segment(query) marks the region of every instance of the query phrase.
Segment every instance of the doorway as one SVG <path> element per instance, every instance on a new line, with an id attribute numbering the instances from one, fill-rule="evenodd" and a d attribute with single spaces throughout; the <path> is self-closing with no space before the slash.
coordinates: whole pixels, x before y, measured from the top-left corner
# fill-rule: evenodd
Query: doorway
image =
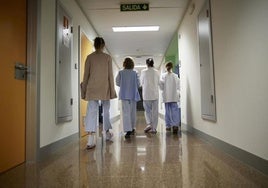
<path id="1" fill-rule="evenodd" d="M 87 55 L 93 52 L 93 44 L 86 35 L 81 29 L 79 29 L 80 31 L 80 66 L 79 64 L 80 70 L 80 83 L 82 82 L 83 78 L 84 71 L 86 58 L 87 58 Z M 80 133 L 80 137 L 87 135 L 87 132 L 85 132 L 85 128 L 84 121 L 86 114 L 87 105 L 87 101 L 83 100 L 80 97 L 80 120 L 79 125 Z"/>

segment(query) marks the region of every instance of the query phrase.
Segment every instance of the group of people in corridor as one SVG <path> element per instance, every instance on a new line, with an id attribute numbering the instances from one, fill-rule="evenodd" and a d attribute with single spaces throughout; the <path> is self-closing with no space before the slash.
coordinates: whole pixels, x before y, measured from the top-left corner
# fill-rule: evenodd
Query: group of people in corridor
<path id="1" fill-rule="evenodd" d="M 126 133 L 124 138 L 128 139 L 135 134 L 136 120 L 136 110 L 137 102 L 142 99 L 137 88 L 142 87 L 143 91 L 142 92 L 143 104 L 145 112 L 145 118 L 147 126 L 145 127 L 144 132 L 153 134 L 157 134 L 159 95 L 159 87 L 162 91 L 163 101 L 165 105 L 165 122 L 167 131 L 171 131 L 175 134 L 179 131 L 181 122 L 180 115 L 180 109 L 178 105 L 180 98 L 180 81 L 178 75 L 172 72 L 173 64 L 172 62 L 166 63 L 166 72 L 160 76 L 158 71 L 154 67 L 154 62 L 152 58 L 147 59 L 146 62 L 147 68 L 141 71 L 141 76 L 134 69 L 134 60 L 130 57 L 125 57 L 123 64 L 123 69 L 119 71 L 116 76 L 115 83 L 119 88 L 119 92 L 118 96 L 122 104 L 122 109 L 123 131 Z M 98 124 L 99 101 L 101 101 L 103 110 L 103 129 L 106 134 L 106 140 L 111 140 L 113 134 L 111 131 L 112 128 L 110 120 L 110 100 L 117 97 L 114 84 L 114 79 L 112 65 L 112 60 L 111 56 L 103 52 L 105 45 L 104 39 L 100 37 L 96 37 L 94 43 L 95 51 L 87 56 L 83 80 L 81 84 L 81 98 L 88 101 L 87 107 L 87 111 L 85 119 L 85 131 L 88 132 L 88 136 L 87 149 L 93 149 L 96 145 L 95 135 Z"/>

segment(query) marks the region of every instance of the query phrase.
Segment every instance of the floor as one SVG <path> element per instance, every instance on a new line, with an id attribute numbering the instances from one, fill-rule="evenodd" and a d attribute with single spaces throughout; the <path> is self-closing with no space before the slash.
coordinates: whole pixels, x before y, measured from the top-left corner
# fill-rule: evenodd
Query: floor
<path id="1" fill-rule="evenodd" d="M 49 158 L 37 164 L 23 164 L 5 173 L 0 175 L 0 188 L 21 188 L 25 187 L 34 188 L 38 187 L 45 188 L 93 188 L 97 187 L 114 188 L 129 188 L 134 187 L 143 188 L 175 188 L 179 187 L 192 188 L 215 188 L 219 187 L 224 188 L 240 188 L 268 187 L 268 176 L 267 176 L 244 164 L 224 153 L 203 140 L 182 130 L 179 134 L 175 135 L 171 132 L 166 132 L 163 120 L 159 119 L 158 133 L 156 135 L 144 134 L 143 131 L 145 124 L 143 113 L 139 112 L 137 116 L 137 133 L 128 140 L 125 139 L 122 130 L 122 126 L 119 121 L 113 124 L 114 137 L 112 142 L 106 142 L 103 137 L 100 129 L 97 139 L 97 145 L 95 149 L 89 151 L 85 149 L 87 140 L 83 138 L 79 141 L 66 145 Z"/>

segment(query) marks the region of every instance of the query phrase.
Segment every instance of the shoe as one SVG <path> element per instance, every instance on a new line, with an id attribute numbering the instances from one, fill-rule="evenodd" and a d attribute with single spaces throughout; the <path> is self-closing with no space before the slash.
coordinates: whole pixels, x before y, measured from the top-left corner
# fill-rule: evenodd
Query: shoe
<path id="1" fill-rule="evenodd" d="M 147 125 L 147 126 L 144 130 L 145 133 L 147 133 L 152 129 L 151 125 Z"/>
<path id="2" fill-rule="evenodd" d="M 149 133 L 154 134 L 158 133 L 157 132 L 156 129 L 151 129 L 149 132 Z"/>
<path id="3" fill-rule="evenodd" d="M 126 139 L 130 138 L 130 136 L 132 133 L 132 131 L 128 131 L 125 136 Z"/>
<path id="4" fill-rule="evenodd" d="M 136 131 L 134 128 L 131 132 L 131 135 L 135 135 Z"/>
<path id="5" fill-rule="evenodd" d="M 95 142 L 96 144 L 95 140 L 96 142 L 95 138 L 95 134 L 91 133 L 93 134 L 88 135 L 88 140 L 86 149 L 89 150 L 87 149 L 92 149 L 96 146 Z"/>
<path id="6" fill-rule="evenodd" d="M 176 134 L 178 133 L 178 128 L 179 127 L 175 126 L 173 128 L 173 133 Z"/>
<path id="7" fill-rule="evenodd" d="M 113 135 L 113 133 L 112 133 L 108 131 L 107 133 L 106 131 L 106 141 L 110 141 L 112 139 Z"/>
<path id="8" fill-rule="evenodd" d="M 171 131 L 171 127 L 166 127 L 166 131 Z"/>
<path id="9" fill-rule="evenodd" d="M 94 144 L 92 145 L 87 145 L 86 149 L 89 150 L 95 148 L 97 146 Z"/>

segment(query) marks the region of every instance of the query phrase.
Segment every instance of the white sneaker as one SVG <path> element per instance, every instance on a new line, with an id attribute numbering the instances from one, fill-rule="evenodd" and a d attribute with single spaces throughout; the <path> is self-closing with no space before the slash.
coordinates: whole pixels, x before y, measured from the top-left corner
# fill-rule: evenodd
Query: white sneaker
<path id="1" fill-rule="evenodd" d="M 110 141 L 112 139 L 113 135 L 114 134 L 110 132 L 106 132 L 106 141 Z"/>
<path id="2" fill-rule="evenodd" d="M 147 125 L 145 129 L 144 130 L 145 133 L 147 133 L 152 129 L 151 125 Z"/>
<path id="3" fill-rule="evenodd" d="M 87 149 L 92 149 L 96 146 L 95 141 L 95 136 L 92 134 L 88 136 Z"/>
<path id="4" fill-rule="evenodd" d="M 88 150 L 92 149 L 96 147 L 95 143 L 94 145 L 87 145 L 86 149 Z"/>

